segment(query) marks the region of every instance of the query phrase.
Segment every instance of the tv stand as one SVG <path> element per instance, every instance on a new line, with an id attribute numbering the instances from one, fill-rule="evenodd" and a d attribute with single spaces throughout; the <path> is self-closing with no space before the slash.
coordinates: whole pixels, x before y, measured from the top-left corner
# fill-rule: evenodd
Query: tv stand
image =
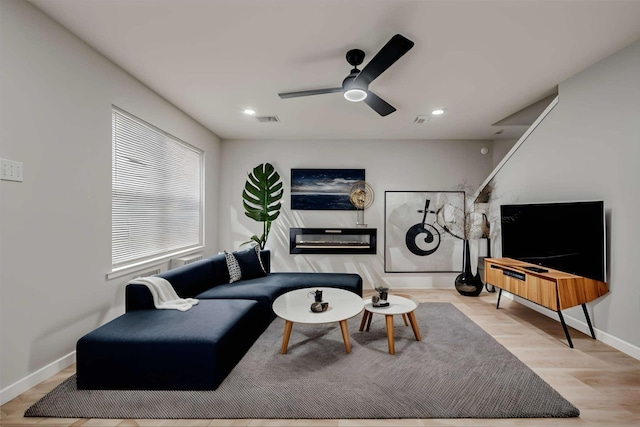
<path id="1" fill-rule="evenodd" d="M 569 345 L 573 349 L 573 344 L 563 317 L 561 310 L 579 305 L 582 306 L 591 335 L 595 339 L 594 332 L 587 309 L 585 304 L 600 297 L 608 292 L 608 287 L 607 283 L 551 269 L 541 269 L 534 264 L 507 258 L 485 258 L 485 282 L 500 289 L 495 309 L 498 309 L 503 290 L 549 309 L 557 312 Z"/>

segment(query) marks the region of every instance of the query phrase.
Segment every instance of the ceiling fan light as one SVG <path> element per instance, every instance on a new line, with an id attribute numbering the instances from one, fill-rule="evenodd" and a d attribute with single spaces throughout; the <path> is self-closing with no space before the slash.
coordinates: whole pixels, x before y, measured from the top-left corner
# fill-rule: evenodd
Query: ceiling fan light
<path id="1" fill-rule="evenodd" d="M 356 89 L 350 89 L 344 92 L 344 96 L 348 101 L 355 102 L 359 102 L 364 100 L 367 96 L 367 92 L 365 90 L 354 88 Z"/>

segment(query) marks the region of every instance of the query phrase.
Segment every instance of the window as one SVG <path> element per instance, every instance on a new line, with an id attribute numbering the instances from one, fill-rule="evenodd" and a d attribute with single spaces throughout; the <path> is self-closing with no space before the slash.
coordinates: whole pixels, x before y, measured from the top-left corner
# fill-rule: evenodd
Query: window
<path id="1" fill-rule="evenodd" d="M 151 260 L 166 257 L 202 246 L 203 242 L 203 153 L 204 152 L 113 106 L 112 115 L 112 266 L 114 270 Z"/>

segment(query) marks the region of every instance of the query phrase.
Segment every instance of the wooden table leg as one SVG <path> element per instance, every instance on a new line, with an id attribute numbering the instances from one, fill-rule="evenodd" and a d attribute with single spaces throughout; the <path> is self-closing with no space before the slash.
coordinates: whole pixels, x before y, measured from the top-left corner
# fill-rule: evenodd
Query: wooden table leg
<path id="1" fill-rule="evenodd" d="M 415 336 L 417 341 L 421 341 L 421 337 L 417 321 L 414 313 L 413 311 L 408 313 L 407 314 L 408 318 L 413 330 Z"/>
<path id="2" fill-rule="evenodd" d="M 351 352 L 351 348 L 348 330 L 347 324 L 347 320 L 343 320 L 339 322 L 345 346 L 346 352 L 346 353 L 350 353 Z"/>
<path id="3" fill-rule="evenodd" d="M 393 319 L 393 315 L 385 315 L 386 320 L 386 324 L 388 343 L 389 352 L 391 355 L 395 355 L 394 332 Z"/>
<path id="4" fill-rule="evenodd" d="M 362 320 L 360 326 L 359 331 L 363 331 L 367 322 L 368 317 L 372 315 L 371 313 L 366 310 L 364 310 L 364 312 Z"/>
<path id="5" fill-rule="evenodd" d="M 293 324 L 293 322 L 286 320 L 285 323 L 283 338 L 281 350 L 281 354 L 286 354 L 291 333 Z"/>
<path id="6" fill-rule="evenodd" d="M 410 325 L 408 324 L 406 315 L 403 312 L 402 316 L 405 326 L 406 326 Z"/>
<path id="7" fill-rule="evenodd" d="M 373 313 L 371 312 L 369 312 L 369 316 L 367 322 L 366 329 L 367 333 L 370 329 L 370 327 L 372 319 Z"/>

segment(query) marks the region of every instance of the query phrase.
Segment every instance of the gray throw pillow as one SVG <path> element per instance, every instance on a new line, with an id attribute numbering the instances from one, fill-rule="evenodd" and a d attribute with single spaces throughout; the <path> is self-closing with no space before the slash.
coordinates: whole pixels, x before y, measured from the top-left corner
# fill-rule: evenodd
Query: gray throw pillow
<path id="1" fill-rule="evenodd" d="M 229 273 L 230 280 L 229 283 L 233 283 L 239 281 L 242 277 L 240 266 L 237 260 L 233 254 L 226 251 L 224 251 L 226 261 Z"/>

